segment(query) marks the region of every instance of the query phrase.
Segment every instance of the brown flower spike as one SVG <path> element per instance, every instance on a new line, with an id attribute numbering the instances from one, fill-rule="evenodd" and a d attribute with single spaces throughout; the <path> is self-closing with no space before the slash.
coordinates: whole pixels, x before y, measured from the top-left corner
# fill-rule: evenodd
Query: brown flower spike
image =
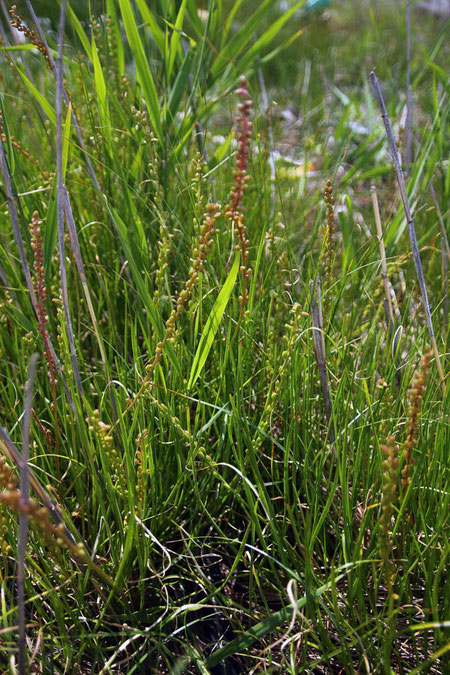
<path id="1" fill-rule="evenodd" d="M 233 173 L 233 186 L 230 193 L 229 203 L 226 208 L 225 215 L 231 221 L 232 225 L 238 232 L 239 238 L 236 249 L 242 253 L 242 258 L 240 270 L 242 275 L 242 294 L 239 299 L 242 307 L 248 302 L 247 278 L 252 274 L 247 265 L 249 252 L 248 248 L 250 243 L 247 237 L 247 229 L 245 225 L 243 213 L 243 200 L 249 179 L 248 172 L 247 174 L 252 130 L 251 114 L 252 102 L 249 98 L 246 79 L 242 77 L 240 81 L 240 86 L 236 91 L 242 102 L 238 105 L 239 114 L 237 121 L 240 127 L 236 157 L 236 167 Z"/>
<path id="2" fill-rule="evenodd" d="M 11 16 L 11 25 L 24 34 L 27 38 L 40 52 L 46 60 L 48 67 L 52 70 L 50 58 L 46 48 L 44 44 L 37 37 L 34 31 L 30 29 L 25 25 L 23 23 L 21 18 L 16 13 L 16 5 L 14 5 L 10 8 L 9 12 Z"/>

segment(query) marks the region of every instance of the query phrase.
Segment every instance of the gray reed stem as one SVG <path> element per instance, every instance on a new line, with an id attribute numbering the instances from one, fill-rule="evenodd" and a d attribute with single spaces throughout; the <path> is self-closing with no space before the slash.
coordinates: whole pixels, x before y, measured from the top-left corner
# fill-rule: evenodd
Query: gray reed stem
<path id="1" fill-rule="evenodd" d="M 445 394 L 445 381 L 434 332 L 427 290 L 418 245 L 413 218 L 411 214 L 403 172 L 398 157 L 397 149 L 385 104 L 377 78 L 374 71 L 371 71 L 370 76 L 378 103 L 385 128 L 387 138 L 394 164 L 399 188 L 409 232 L 412 249 L 413 257 L 420 287 L 431 341 L 442 389 L 443 394 Z"/>

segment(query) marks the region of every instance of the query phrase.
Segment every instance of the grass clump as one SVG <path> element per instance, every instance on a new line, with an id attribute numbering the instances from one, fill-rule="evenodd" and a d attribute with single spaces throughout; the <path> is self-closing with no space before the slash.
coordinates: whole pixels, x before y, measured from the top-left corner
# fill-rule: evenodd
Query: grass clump
<path id="1" fill-rule="evenodd" d="M 106 1 L 103 15 L 89 17 L 62 1 L 59 37 L 28 8 L 25 42 L 15 46 L 7 25 L 1 35 L 0 340 L 0 581 L 1 589 L 0 664 L 4 672 L 157 673 L 445 672 L 448 643 L 448 418 L 445 209 L 448 198 L 448 89 L 442 74 L 446 48 L 441 25 L 412 16 L 412 27 L 423 50 L 412 48 L 411 80 L 415 103 L 410 172 L 406 186 L 429 303 L 424 305 L 405 217 L 368 72 L 376 69 L 396 139 L 400 134 L 406 95 L 406 64 L 398 46 L 406 36 L 397 4 L 369 3 L 367 11 L 346 2 L 306 21 L 301 1 L 285 11 L 269 0 L 249 15 L 245 3 L 161 3 Z M 430 311 L 444 378 L 428 345 Z M 12 16 L 15 27 L 23 26 L 17 8 Z"/>

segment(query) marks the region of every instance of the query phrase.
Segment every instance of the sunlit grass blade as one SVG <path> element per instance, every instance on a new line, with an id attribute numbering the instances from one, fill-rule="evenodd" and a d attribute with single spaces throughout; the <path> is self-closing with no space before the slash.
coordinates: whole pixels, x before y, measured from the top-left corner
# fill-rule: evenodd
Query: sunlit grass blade
<path id="1" fill-rule="evenodd" d="M 117 55 L 117 65 L 119 76 L 123 77 L 125 70 L 125 56 L 120 24 L 117 12 L 116 0 L 107 0 L 107 15 L 111 18 L 115 35 Z"/>
<path id="2" fill-rule="evenodd" d="M 254 32 L 264 17 L 275 3 L 275 0 L 264 0 L 229 42 L 223 45 L 222 49 L 212 64 L 210 71 L 210 76 L 215 81 L 231 63 L 239 70 L 239 56 L 251 41 Z"/>
<path id="3" fill-rule="evenodd" d="M 200 375 L 207 358 L 227 305 L 231 296 L 235 283 L 239 269 L 240 257 L 236 255 L 232 266 L 225 282 L 216 300 L 207 320 L 192 364 L 190 376 L 188 382 L 188 388 L 192 388 Z"/>
<path id="4" fill-rule="evenodd" d="M 162 57 L 165 51 L 165 41 L 164 34 L 148 5 L 147 0 L 135 0 L 143 19 Z"/>
<path id="5" fill-rule="evenodd" d="M 47 117 L 54 126 L 56 126 L 56 114 L 54 108 L 50 104 L 47 99 L 28 78 L 26 74 L 22 71 L 20 67 L 16 65 L 16 68 L 26 87 L 30 92 L 37 103 L 40 105 Z"/>
<path id="6" fill-rule="evenodd" d="M 169 51 L 167 56 L 168 62 L 167 68 L 168 80 L 170 82 L 172 78 L 172 74 L 176 59 L 182 55 L 181 46 L 181 31 L 183 26 L 184 16 L 186 8 L 186 0 L 182 0 L 176 19 L 172 32 L 172 38 L 171 36 Z"/>
<path id="7" fill-rule="evenodd" d="M 160 111 L 160 107 L 158 97 L 148 61 L 143 46 L 133 12 L 131 5 L 130 0 L 119 0 L 123 20 L 129 44 L 135 58 L 137 75 L 143 91 L 155 135 L 162 143 L 163 133 Z"/>
<path id="8" fill-rule="evenodd" d="M 92 34 L 92 48 L 91 52 L 92 56 L 92 61 L 94 69 L 94 80 L 99 109 L 99 114 L 102 131 L 108 142 L 109 148 L 111 145 L 111 141 L 110 136 L 111 128 L 106 86 L 98 54 L 94 37 Z"/>
<path id="9" fill-rule="evenodd" d="M 72 8 L 69 1 L 67 4 L 67 14 L 72 25 L 89 59 L 92 61 L 92 55 L 91 46 L 88 38 L 76 14 Z M 58 1 L 61 3 L 61 0 Z"/>
<path id="10" fill-rule="evenodd" d="M 254 63 L 260 54 L 276 37 L 280 31 L 293 14 L 304 5 L 305 0 L 299 0 L 299 2 L 295 3 L 292 7 L 275 21 L 256 41 L 245 54 L 239 63 L 239 68 L 241 72 L 245 72 L 249 65 Z M 276 54 L 285 47 L 292 43 L 292 41 L 301 35 L 302 31 L 300 31 L 295 35 L 290 37 L 285 43 L 287 44 L 277 45 L 277 49 Z"/>

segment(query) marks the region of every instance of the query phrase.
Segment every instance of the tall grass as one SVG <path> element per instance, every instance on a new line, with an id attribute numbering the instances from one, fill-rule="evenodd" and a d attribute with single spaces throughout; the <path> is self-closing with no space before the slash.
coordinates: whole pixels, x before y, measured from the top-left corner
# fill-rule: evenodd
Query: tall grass
<path id="1" fill-rule="evenodd" d="M 405 35 L 404 17 L 374 5 L 354 36 L 356 18 L 350 5 L 307 26 L 300 1 L 284 14 L 269 0 L 246 17 L 246 3 L 211 0 L 201 12 L 193 1 L 156 5 L 140 0 L 105 1 L 105 14 L 83 24 L 69 2 L 62 2 L 59 38 L 37 20 L 32 29 L 39 44 L 14 44 L 6 31 L 1 52 L 0 345 L 0 574 L 1 594 L 0 661 L 3 671 L 56 673 L 445 672 L 448 643 L 449 387 L 441 388 L 407 233 L 408 228 L 368 73 L 375 67 L 401 151 L 406 59 L 395 51 Z M 415 101 L 411 165 L 406 190 L 413 214 L 437 348 L 446 377 L 448 342 L 442 236 L 448 224 L 448 99 L 443 32 L 423 21 L 423 52 L 411 46 L 411 86 Z M 376 185 L 379 209 L 373 217 L 371 185 Z M 338 47 L 333 61 L 327 50 L 331 38 Z M 293 109 L 284 105 L 292 91 Z"/>

